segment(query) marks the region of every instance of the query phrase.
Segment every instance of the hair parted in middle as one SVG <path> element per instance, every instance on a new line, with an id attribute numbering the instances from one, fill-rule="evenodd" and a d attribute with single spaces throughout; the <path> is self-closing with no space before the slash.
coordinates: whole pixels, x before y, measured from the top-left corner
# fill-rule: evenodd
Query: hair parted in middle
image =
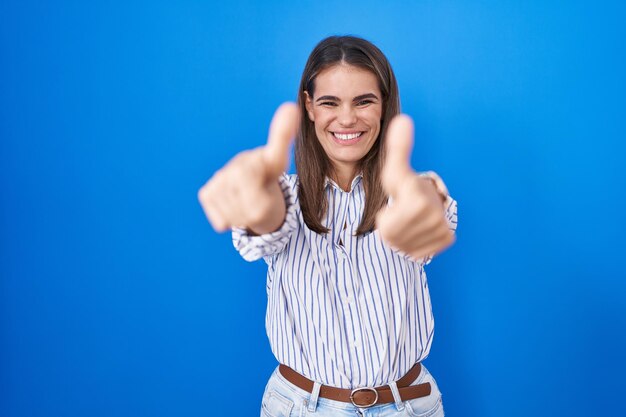
<path id="1" fill-rule="evenodd" d="M 375 215 L 386 203 L 388 198 L 382 187 L 380 176 L 384 159 L 384 146 L 386 133 L 390 120 L 401 111 L 396 78 L 386 57 L 376 46 L 364 39 L 352 36 L 332 36 L 322 40 L 313 50 L 309 56 L 302 75 L 298 93 L 298 105 L 302 115 L 300 126 L 295 142 L 295 162 L 299 180 L 298 196 L 304 220 L 309 228 L 318 233 L 328 233 L 329 229 L 323 226 L 321 220 L 328 208 L 328 202 L 324 190 L 326 177 L 334 178 L 332 164 L 318 140 L 315 130 L 314 122 L 309 119 L 306 109 L 306 92 L 313 98 L 315 90 L 315 79 L 320 72 L 336 65 L 346 64 L 370 71 L 377 77 L 383 101 L 381 127 L 378 139 L 367 154 L 359 162 L 357 168 L 362 174 L 365 194 L 365 207 L 362 219 L 355 234 L 362 235 L 373 230 L 375 226 Z"/>

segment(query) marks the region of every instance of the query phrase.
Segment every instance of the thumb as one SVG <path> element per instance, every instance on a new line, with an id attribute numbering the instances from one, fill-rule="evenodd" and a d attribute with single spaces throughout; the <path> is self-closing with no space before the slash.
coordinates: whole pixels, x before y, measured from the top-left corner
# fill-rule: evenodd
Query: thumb
<path id="1" fill-rule="evenodd" d="M 276 111 L 273 117 L 270 127 L 267 144 L 263 149 L 263 154 L 264 160 L 268 169 L 268 174 L 274 177 L 278 177 L 288 167 L 289 151 L 289 147 L 297 132 L 299 124 L 299 109 L 295 103 L 288 102 L 282 104 Z"/>
<path id="2" fill-rule="evenodd" d="M 411 118 L 403 113 L 393 118 L 388 128 L 386 138 L 386 154 L 382 174 L 382 185 L 386 192 L 391 195 L 396 195 L 402 180 L 406 179 L 412 171 L 410 163 L 411 152 L 413 145 L 413 123 Z"/>

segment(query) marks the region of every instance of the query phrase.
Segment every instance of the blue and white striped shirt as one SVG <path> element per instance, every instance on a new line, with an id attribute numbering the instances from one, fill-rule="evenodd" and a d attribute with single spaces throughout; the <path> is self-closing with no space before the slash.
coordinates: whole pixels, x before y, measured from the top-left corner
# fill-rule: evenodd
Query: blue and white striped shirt
<path id="1" fill-rule="evenodd" d="M 278 231 L 260 236 L 251 236 L 242 229 L 233 229 L 233 245 L 247 261 L 252 261 L 263 257 L 268 264 L 267 283 L 268 304 L 266 318 L 266 328 L 272 350 L 277 360 L 312 380 L 328 385 L 344 388 L 383 385 L 402 376 L 416 363 L 427 357 L 433 339 L 434 323 L 424 266 L 430 259 L 413 260 L 387 246 L 376 231 L 357 237 L 355 233 L 363 215 L 365 194 L 360 175 L 354 178 L 349 192 L 344 191 L 331 180 L 327 180 L 325 189 L 329 208 L 322 224 L 330 229 L 329 234 L 319 234 L 310 230 L 304 222 L 297 196 L 298 175 L 284 175 L 279 179 L 287 206 L 286 220 Z M 456 231 L 457 205 L 449 196 L 446 203 L 446 217 L 450 228 Z"/>

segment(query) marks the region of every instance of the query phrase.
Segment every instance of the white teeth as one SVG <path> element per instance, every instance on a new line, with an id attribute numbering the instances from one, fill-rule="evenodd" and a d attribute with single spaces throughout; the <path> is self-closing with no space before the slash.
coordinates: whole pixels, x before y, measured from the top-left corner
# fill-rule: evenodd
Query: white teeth
<path id="1" fill-rule="evenodd" d="M 333 133 L 333 134 L 335 137 L 341 140 L 350 140 L 358 137 L 363 133 L 361 132 L 357 133 L 347 134 Z"/>

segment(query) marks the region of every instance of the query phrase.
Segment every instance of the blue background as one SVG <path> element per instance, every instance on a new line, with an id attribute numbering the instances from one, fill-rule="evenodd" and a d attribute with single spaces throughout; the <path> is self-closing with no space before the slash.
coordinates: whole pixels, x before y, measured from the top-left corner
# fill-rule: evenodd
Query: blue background
<path id="1" fill-rule="evenodd" d="M 294 99 L 306 57 L 317 42 L 329 34 L 357 34 L 374 42 L 388 55 L 399 81 L 403 108 L 417 123 L 413 167 L 440 173 L 459 203 L 458 242 L 429 266 L 429 280 L 437 324 L 435 342 L 426 363 L 439 382 L 448 416 L 626 416 L 623 399 L 626 343 L 626 274 L 620 267 L 624 249 L 626 102 L 625 7 L 618 2 L 468 1 L 370 2 L 167 2 L 0 2 L 0 416 L 160 416 L 257 415 L 265 382 L 276 364 L 264 333 L 265 263 L 245 263 L 232 247 L 229 235 L 213 233 L 197 201 L 197 189 L 237 151 L 264 144 L 271 115 L 281 102 Z"/>

